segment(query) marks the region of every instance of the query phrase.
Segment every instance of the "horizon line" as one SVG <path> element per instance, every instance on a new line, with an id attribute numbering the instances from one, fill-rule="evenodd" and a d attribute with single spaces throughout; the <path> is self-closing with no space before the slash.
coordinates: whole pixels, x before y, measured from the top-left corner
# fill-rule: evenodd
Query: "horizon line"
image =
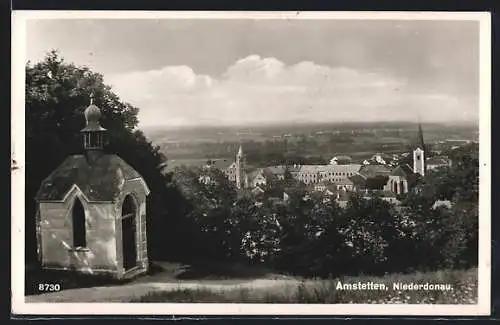
<path id="1" fill-rule="evenodd" d="M 457 125 L 461 126 L 465 125 L 474 126 L 479 126 L 479 120 L 455 121 L 428 121 L 398 120 L 363 121 L 345 121 L 301 121 L 279 122 L 257 123 L 259 122 L 243 123 L 217 124 L 196 124 L 174 125 L 162 124 L 154 125 L 142 125 L 139 123 L 137 127 L 141 129 L 173 128 L 173 129 L 196 128 L 219 128 L 250 127 L 264 127 L 301 125 L 299 126 L 326 125 L 353 124 L 414 124 L 416 125 L 420 123 L 424 125 Z"/>

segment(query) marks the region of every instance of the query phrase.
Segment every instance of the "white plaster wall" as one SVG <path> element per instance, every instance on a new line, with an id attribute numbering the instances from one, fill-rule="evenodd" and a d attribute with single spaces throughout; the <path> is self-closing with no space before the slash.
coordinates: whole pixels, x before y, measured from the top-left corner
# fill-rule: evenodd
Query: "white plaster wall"
<path id="1" fill-rule="evenodd" d="M 73 269 L 84 272 L 92 273 L 96 272 L 117 271 L 115 222 L 114 215 L 114 206 L 109 203 L 89 203 L 84 198 L 80 198 L 86 217 L 86 236 L 87 246 L 85 250 L 76 251 L 73 246 L 72 225 L 72 208 L 74 200 L 78 193 L 70 194 L 65 202 L 43 202 L 39 203 L 40 215 L 40 232 L 42 265 L 49 268 L 66 269 Z"/>

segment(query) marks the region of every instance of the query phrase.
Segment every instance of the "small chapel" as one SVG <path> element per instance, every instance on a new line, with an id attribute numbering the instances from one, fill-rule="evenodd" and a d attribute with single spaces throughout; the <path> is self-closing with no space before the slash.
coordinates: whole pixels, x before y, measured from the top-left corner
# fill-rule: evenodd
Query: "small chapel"
<path id="1" fill-rule="evenodd" d="M 86 126 L 81 130 L 84 153 L 69 156 L 42 182 L 36 196 L 37 206 L 37 239 L 39 260 L 43 269 L 58 270 L 95 275 L 107 275 L 117 279 L 127 279 L 148 271 L 148 259 L 146 229 L 146 199 L 150 192 L 144 179 L 137 171 L 117 155 L 105 152 L 106 129 L 100 125 L 101 110 L 93 103 L 91 95 L 90 104 L 84 112 Z"/>

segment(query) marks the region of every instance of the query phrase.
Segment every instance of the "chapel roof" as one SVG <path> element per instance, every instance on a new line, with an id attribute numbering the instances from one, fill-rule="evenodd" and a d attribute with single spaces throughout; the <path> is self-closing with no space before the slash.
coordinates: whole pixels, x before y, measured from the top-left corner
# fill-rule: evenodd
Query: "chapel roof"
<path id="1" fill-rule="evenodd" d="M 75 184 L 90 201 L 113 201 L 117 199 L 122 189 L 123 184 L 127 181 L 135 179 L 140 179 L 144 181 L 138 172 L 117 155 L 108 154 L 100 157 L 90 165 L 85 155 L 73 155 L 66 158 L 42 183 L 35 197 L 37 201 L 61 201 Z"/>

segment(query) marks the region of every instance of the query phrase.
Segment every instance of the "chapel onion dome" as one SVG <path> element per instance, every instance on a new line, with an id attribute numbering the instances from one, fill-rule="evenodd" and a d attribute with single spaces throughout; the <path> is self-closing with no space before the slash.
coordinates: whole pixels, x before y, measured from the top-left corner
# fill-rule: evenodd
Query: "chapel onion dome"
<path id="1" fill-rule="evenodd" d="M 97 106 L 93 104 L 93 96 L 91 96 L 90 105 L 85 109 L 84 113 L 86 120 L 86 127 L 80 131 L 84 132 L 101 131 L 106 131 L 106 129 L 101 126 L 99 121 L 101 117 L 102 116 L 101 111 Z"/>
<path id="2" fill-rule="evenodd" d="M 95 105 L 92 102 L 86 109 L 84 113 L 85 117 L 87 121 L 95 121 L 95 122 L 99 121 L 99 120 L 101 116 L 101 112 L 99 108 Z"/>

